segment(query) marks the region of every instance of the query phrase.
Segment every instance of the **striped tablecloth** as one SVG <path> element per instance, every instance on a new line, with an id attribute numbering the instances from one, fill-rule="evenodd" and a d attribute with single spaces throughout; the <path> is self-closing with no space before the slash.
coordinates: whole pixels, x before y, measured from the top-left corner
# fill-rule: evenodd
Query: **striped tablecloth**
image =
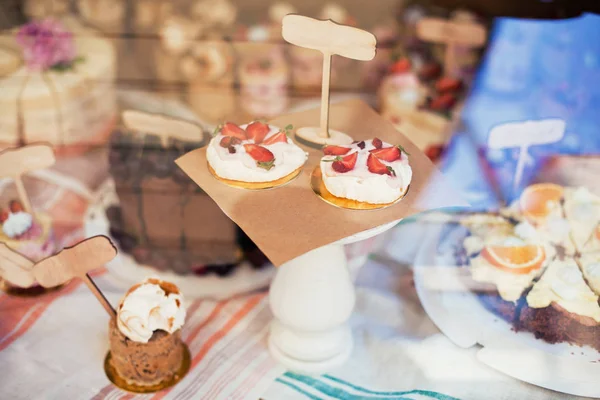
<path id="1" fill-rule="evenodd" d="M 112 386 L 104 374 L 103 361 L 108 349 L 106 313 L 82 283 L 74 282 L 57 292 L 35 299 L 16 298 L 0 294 L 0 399 L 179 399 L 254 399 L 275 400 L 330 399 L 356 400 L 361 399 L 551 399 L 568 397 L 520 382 L 491 370 L 476 359 L 476 349 L 459 349 L 440 333 L 424 312 L 415 293 L 410 269 L 390 261 L 381 262 L 381 254 L 369 261 L 357 276 L 357 305 L 351 320 L 356 346 L 347 365 L 324 376 L 310 377 L 287 372 L 269 357 L 266 342 L 271 315 L 266 291 L 224 301 L 197 300 L 188 304 L 188 318 L 182 335 L 192 352 L 192 370 L 175 388 L 151 395 L 134 396 Z M 114 305 L 124 293 L 112 285 L 107 272 L 101 272 L 93 278 Z M 383 254 L 397 254 L 398 246 L 411 247 L 404 241 L 393 240 Z M 396 232 L 391 237 L 419 237 L 416 232 Z"/>

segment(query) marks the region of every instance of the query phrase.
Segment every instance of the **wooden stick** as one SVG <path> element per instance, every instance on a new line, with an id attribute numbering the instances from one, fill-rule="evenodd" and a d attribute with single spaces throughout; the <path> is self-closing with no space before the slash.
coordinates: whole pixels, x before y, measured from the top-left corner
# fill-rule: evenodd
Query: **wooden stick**
<path id="1" fill-rule="evenodd" d="M 117 316 L 115 310 L 88 274 L 86 274 L 82 279 L 87 286 L 104 308 L 111 317 Z"/>
<path id="2" fill-rule="evenodd" d="M 21 174 L 19 175 L 14 178 L 14 181 L 17 189 L 20 200 L 26 212 L 33 215 L 33 211 L 29 197 L 25 189 Z"/>
<path id="3" fill-rule="evenodd" d="M 330 20 L 324 21 L 293 14 L 287 14 L 282 21 L 282 37 L 289 43 L 302 47 L 319 51 L 323 54 L 322 89 L 320 127 L 319 136 L 323 138 L 330 138 L 328 119 L 329 115 L 330 82 L 331 72 L 331 59 L 333 55 L 337 55 L 352 59 L 366 61 L 373 59 L 376 51 L 376 39 L 374 35 L 366 31 L 352 27 L 338 24 Z"/>
<path id="4" fill-rule="evenodd" d="M 318 135 L 324 138 L 330 138 L 328 121 L 329 117 L 330 97 L 330 87 L 331 65 L 332 54 L 323 53 L 323 64 L 322 89 L 321 108 L 320 125 L 321 129 Z"/>
<path id="5" fill-rule="evenodd" d="M 115 311 L 108 301 L 88 275 L 89 271 L 102 267 L 117 255 L 116 249 L 108 238 L 104 236 L 96 236 L 85 240 L 70 248 L 66 248 L 56 255 L 43 260 L 33 266 L 33 274 L 36 280 L 44 287 L 53 287 L 67 282 L 75 278 L 79 278 L 83 280 L 89 289 L 107 312 L 111 318 L 117 313 Z"/>
<path id="6" fill-rule="evenodd" d="M 52 148 L 46 145 L 33 144 L 14 149 L 10 149 L 0 152 L 0 176 L 13 178 L 21 201 L 26 212 L 33 214 L 33 209 L 22 180 L 22 175 L 33 170 L 45 168 L 52 166 L 55 162 L 55 157 Z"/>

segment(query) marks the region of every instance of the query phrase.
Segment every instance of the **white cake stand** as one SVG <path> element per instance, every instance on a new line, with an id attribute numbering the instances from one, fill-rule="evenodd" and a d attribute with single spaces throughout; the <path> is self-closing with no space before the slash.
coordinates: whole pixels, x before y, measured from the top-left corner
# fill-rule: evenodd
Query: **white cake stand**
<path id="1" fill-rule="evenodd" d="M 349 272 L 343 245 L 367 239 L 382 233 L 395 226 L 400 221 L 396 221 L 357 234 L 320 248 L 313 250 L 282 265 L 278 269 L 269 294 L 270 306 L 274 315 L 269 336 L 269 349 L 272 356 L 291 371 L 306 374 L 322 374 L 344 363 L 350 356 L 353 346 L 353 340 L 348 320 L 355 305 L 355 291 L 353 281 Z"/>

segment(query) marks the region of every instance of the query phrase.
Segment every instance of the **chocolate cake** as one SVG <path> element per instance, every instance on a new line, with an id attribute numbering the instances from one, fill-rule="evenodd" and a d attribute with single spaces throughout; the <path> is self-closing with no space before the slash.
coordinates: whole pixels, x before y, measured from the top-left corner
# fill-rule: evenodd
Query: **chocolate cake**
<path id="1" fill-rule="evenodd" d="M 266 259 L 245 235 L 219 208 L 174 162 L 178 157 L 207 143 L 205 135 L 194 142 L 187 142 L 173 138 L 163 141 L 156 135 L 122 128 L 112 134 L 109 154 L 110 172 L 114 179 L 120 205 L 106 210 L 111 225 L 110 232 L 118 243 L 122 251 L 132 256 L 138 264 L 150 266 L 163 271 L 172 271 L 182 275 L 215 273 L 221 275 L 229 274 L 246 254 L 254 266 L 265 265 Z"/>
<path id="2" fill-rule="evenodd" d="M 184 356 L 184 351 L 179 330 L 171 334 L 161 330 L 155 331 L 148 343 L 136 342 L 128 338 L 120 331 L 114 318 L 109 322 L 109 339 L 111 354 L 111 364 L 118 374 L 129 384 L 140 386 L 152 386 L 171 379 L 179 372 Z"/>

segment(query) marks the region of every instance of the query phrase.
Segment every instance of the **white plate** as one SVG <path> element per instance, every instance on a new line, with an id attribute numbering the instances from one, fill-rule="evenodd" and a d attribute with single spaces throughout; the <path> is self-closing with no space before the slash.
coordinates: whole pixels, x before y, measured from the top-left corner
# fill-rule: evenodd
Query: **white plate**
<path id="1" fill-rule="evenodd" d="M 558 344 L 550 344 L 536 339 L 530 332 L 513 332 L 512 325 L 488 311 L 455 273 L 458 269 L 452 256 L 441 249 L 450 247 L 457 240 L 457 236 L 448 235 L 448 225 L 438 225 L 431 228 L 417 254 L 415 261 L 414 276 L 417 293 L 427 314 L 447 337 L 460 347 L 466 348 L 480 346 L 477 356 L 480 361 L 499 371 L 522 381 L 553 390 L 574 395 L 600 398 L 600 385 L 597 380 L 600 375 L 600 353 L 589 347 L 582 348 L 564 343 Z"/>

